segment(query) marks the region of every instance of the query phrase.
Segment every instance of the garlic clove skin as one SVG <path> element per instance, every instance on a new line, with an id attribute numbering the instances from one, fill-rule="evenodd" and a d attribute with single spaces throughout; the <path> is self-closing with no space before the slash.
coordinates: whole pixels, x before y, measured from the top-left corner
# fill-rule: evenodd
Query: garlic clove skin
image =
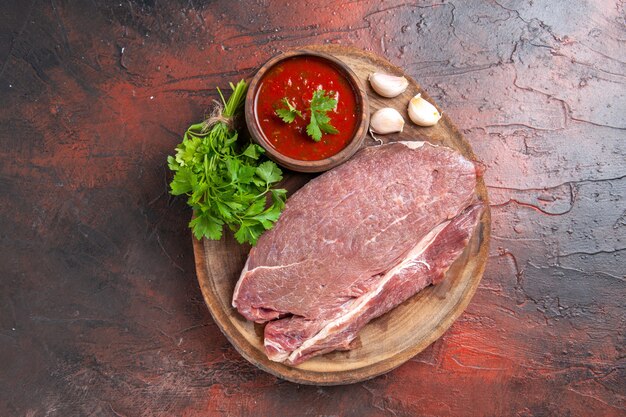
<path id="1" fill-rule="evenodd" d="M 405 122 L 401 114 L 396 110 L 392 108 L 382 108 L 375 112 L 370 119 L 370 130 L 375 133 L 384 134 L 402 132 Z"/>
<path id="2" fill-rule="evenodd" d="M 403 77 L 394 76 L 382 73 L 372 73 L 369 77 L 369 81 L 373 89 L 380 95 L 387 98 L 392 98 L 397 96 L 406 90 L 409 84 L 407 79 Z"/>
<path id="3" fill-rule="evenodd" d="M 433 105 L 421 97 L 421 94 L 418 94 L 410 100 L 408 107 L 408 113 L 411 120 L 416 124 L 420 126 L 432 126 L 436 124 L 441 117 L 441 115 L 434 105 Z"/>

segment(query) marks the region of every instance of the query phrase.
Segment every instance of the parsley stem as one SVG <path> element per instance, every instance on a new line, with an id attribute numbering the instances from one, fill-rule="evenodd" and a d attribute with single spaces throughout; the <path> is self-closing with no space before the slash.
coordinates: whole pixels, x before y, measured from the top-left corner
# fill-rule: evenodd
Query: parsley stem
<path id="1" fill-rule="evenodd" d="M 259 193 L 256 197 L 255 195 L 255 199 L 263 196 L 268 192 L 270 188 L 269 183 L 266 187 L 265 191 L 260 194 Z"/>

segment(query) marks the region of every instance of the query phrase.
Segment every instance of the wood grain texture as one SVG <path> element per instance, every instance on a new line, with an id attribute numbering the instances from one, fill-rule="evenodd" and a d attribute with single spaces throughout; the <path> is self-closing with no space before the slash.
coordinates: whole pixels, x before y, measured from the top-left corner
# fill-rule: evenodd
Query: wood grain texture
<path id="1" fill-rule="evenodd" d="M 457 1 L 412 4 L 405 1 L 314 2 L 246 2 L 190 0 L 108 2 L 11 0 L 0 2 L 0 364 L 0 415 L 5 416 L 353 416 L 623 416 L 626 408 L 626 284 L 626 146 L 623 96 L 626 58 L 623 2 L 609 0 Z M 191 214 L 182 200 L 168 197 L 166 159 L 189 125 L 202 119 L 215 96 L 215 87 L 228 88 L 227 82 L 250 76 L 267 57 L 292 48 L 324 43 L 350 45 L 382 55 L 416 79 L 454 121 L 485 166 L 492 214 L 492 242 L 485 274 L 468 308 L 440 339 L 396 370 L 363 383 L 332 387 L 304 386 L 283 381 L 249 364 L 232 347 L 211 318 L 197 284 L 187 223 Z"/>
<path id="2" fill-rule="evenodd" d="M 396 308 L 365 326 L 359 333 L 354 343 L 358 347 L 346 352 L 334 352 L 310 359 L 295 367 L 273 362 L 266 357 L 263 345 L 263 327 L 246 320 L 231 305 L 233 292 L 249 251 L 249 246 L 239 245 L 232 236 L 217 242 L 193 239 L 197 275 L 204 298 L 217 324 L 238 351 L 253 364 L 272 374 L 297 383 L 324 385 L 350 384 L 372 378 L 395 368 L 420 352 L 442 335 L 463 311 L 471 299 L 479 283 L 487 261 L 490 232 L 490 213 L 487 207 L 465 251 L 452 266 L 441 284 L 423 290 Z M 367 82 L 368 75 L 376 71 L 405 75 L 403 71 L 382 58 L 354 48 L 312 45 L 306 48 L 336 56 L 352 69 L 363 85 L 368 85 L 368 93 L 372 113 L 383 107 L 393 107 L 401 110 L 408 121 L 407 106 L 409 99 L 419 93 L 432 101 L 416 82 L 409 77 L 409 86 L 403 94 L 392 99 L 379 97 Z M 387 142 L 423 140 L 455 149 L 469 159 L 476 159 L 468 144 L 446 115 L 438 124 L 430 128 L 419 127 L 409 122 L 401 134 L 383 136 Z M 476 197 L 488 205 L 488 196 L 483 180 L 478 178 Z M 287 184 L 294 184 L 289 178 L 303 175 L 293 172 L 287 172 Z M 287 188 L 290 195 L 303 183 L 298 180 L 298 187 Z"/>

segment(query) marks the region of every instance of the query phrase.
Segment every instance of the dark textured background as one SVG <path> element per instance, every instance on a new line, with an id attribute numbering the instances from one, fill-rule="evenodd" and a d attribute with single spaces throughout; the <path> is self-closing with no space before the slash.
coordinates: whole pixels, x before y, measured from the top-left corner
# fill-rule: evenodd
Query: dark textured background
<path id="1" fill-rule="evenodd" d="M 626 412 L 626 116 L 626 35 L 623 1 L 507 0 L 403 3 L 375 1 L 290 3 L 263 1 L 11 1 L 0 4 L 0 416 L 199 416 L 203 415 L 492 416 L 624 416 Z M 254 69 L 277 52 L 301 45 L 326 42 L 355 46 L 385 56 L 413 76 L 457 123 L 488 168 L 486 178 L 493 205 L 493 238 L 490 260 L 480 288 L 466 312 L 440 340 L 397 370 L 371 381 L 350 386 L 320 388 L 283 382 L 249 365 L 228 344 L 206 310 L 195 278 L 190 235 L 186 227 L 190 214 L 182 201 L 166 195 L 166 159 L 188 124 L 200 120 L 214 96 L 214 88 L 253 74 Z"/>

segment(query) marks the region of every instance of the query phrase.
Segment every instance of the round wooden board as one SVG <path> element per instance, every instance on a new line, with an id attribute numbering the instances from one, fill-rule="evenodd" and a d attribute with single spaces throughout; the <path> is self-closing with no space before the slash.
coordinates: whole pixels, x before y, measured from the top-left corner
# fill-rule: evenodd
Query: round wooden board
<path id="1" fill-rule="evenodd" d="M 334 352 L 313 358 L 295 367 L 269 361 L 263 350 L 263 327 L 243 319 L 231 305 L 233 291 L 250 249 L 248 245 L 239 245 L 228 232 L 221 241 L 193 240 L 197 276 L 206 303 L 214 319 L 225 335 L 241 355 L 261 369 L 286 380 L 304 384 L 329 385 L 349 384 L 372 378 L 392 370 L 420 352 L 441 336 L 465 309 L 480 282 L 487 260 L 490 235 L 490 212 L 487 207 L 464 253 L 451 267 L 442 283 L 426 288 L 393 310 L 366 325 L 357 336 L 355 349 L 345 352 Z M 407 122 L 403 133 L 381 137 L 385 142 L 401 140 L 425 140 L 453 148 L 472 160 L 476 159 L 469 145 L 445 113 L 437 125 L 429 128 L 417 127 L 410 122 L 407 112 L 407 105 L 410 98 L 419 93 L 430 102 L 434 102 L 413 79 L 407 76 L 410 82 L 408 90 L 398 97 L 391 99 L 380 98 L 370 87 L 367 78 L 370 73 L 380 71 L 404 76 L 402 70 L 380 57 L 354 48 L 325 45 L 305 47 L 334 55 L 349 65 L 367 87 L 370 100 L 371 113 L 383 107 L 393 107 L 400 111 Z M 313 176 L 287 172 L 283 185 L 292 193 L 306 183 Z M 486 187 L 480 177 L 476 192 L 481 200 L 488 204 Z"/>

